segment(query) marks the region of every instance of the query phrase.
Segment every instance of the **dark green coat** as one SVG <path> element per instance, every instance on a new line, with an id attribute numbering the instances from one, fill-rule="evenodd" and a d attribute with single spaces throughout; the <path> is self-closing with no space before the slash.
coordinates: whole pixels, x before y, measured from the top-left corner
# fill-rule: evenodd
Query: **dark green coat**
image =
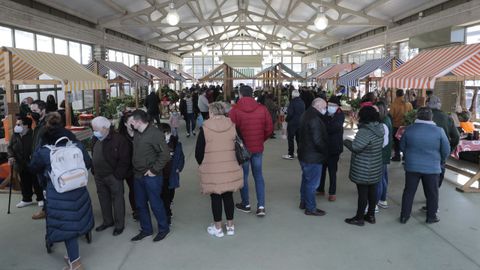
<path id="1" fill-rule="evenodd" d="M 393 136 L 394 138 L 395 134 L 393 134 L 393 125 L 391 120 L 389 116 L 386 116 L 383 122 L 388 128 L 389 132 L 389 138 L 388 145 L 383 148 L 382 152 L 383 160 L 383 164 L 390 164 L 391 157 L 392 153 L 392 148 Z"/>
<path id="2" fill-rule="evenodd" d="M 143 133 L 135 132 L 133 144 L 133 153 L 132 162 L 134 170 L 135 178 L 141 178 L 149 170 L 156 175 L 161 175 L 164 167 L 170 159 L 170 151 L 168 146 L 166 143 L 164 133 L 150 123 Z"/>
<path id="3" fill-rule="evenodd" d="M 455 150 L 455 149 L 459 143 L 459 133 L 455 126 L 453 122 L 453 119 L 447 114 L 437 109 L 432 109 L 433 115 L 433 120 L 437 126 L 443 129 L 449 141 L 450 145 L 451 151 Z"/>
<path id="4" fill-rule="evenodd" d="M 378 122 L 372 122 L 374 123 L 361 124 L 353 142 L 348 140 L 344 141 L 345 146 L 352 152 L 349 178 L 350 176 L 351 181 L 357 184 L 364 184 L 366 185 L 378 183 L 382 177 L 382 170 L 383 166 L 382 151 L 384 132 L 383 124 Z"/>

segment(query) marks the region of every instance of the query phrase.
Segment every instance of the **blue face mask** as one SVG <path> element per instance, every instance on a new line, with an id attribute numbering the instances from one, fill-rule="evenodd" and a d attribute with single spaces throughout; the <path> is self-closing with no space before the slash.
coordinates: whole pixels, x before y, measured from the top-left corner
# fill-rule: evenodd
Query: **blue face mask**
<path id="1" fill-rule="evenodd" d="M 98 140 L 102 141 L 104 138 L 103 134 L 99 131 L 94 131 L 93 134 Z"/>

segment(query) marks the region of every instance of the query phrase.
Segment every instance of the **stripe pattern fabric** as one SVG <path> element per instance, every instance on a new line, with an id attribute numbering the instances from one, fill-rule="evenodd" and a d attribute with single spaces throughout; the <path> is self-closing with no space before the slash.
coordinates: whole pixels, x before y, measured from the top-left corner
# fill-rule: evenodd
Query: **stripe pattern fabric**
<path id="1" fill-rule="evenodd" d="M 138 86 L 148 86 L 150 81 L 149 79 L 143 76 L 139 73 L 122 63 L 118 62 L 114 62 L 97 59 L 88 64 L 86 68 L 93 72 L 97 61 L 99 65 L 99 74 L 104 77 L 110 70 L 114 72 L 127 80 L 132 84 L 136 84 Z"/>
<path id="2" fill-rule="evenodd" d="M 26 50 L 14 48 L 4 48 L 12 53 L 13 80 L 36 80 L 39 76 L 43 74 L 47 75 L 53 79 L 62 81 L 65 85 L 65 91 L 70 92 L 83 90 L 106 89 L 108 85 L 107 81 L 103 78 L 94 74 L 75 61 L 75 60 L 68 56 L 49 53 Z M 5 70 L 3 55 L 0 58 L 0 81 L 5 78 Z"/>
<path id="3" fill-rule="evenodd" d="M 307 80 L 313 80 L 317 78 L 317 77 L 321 75 L 325 72 L 332 68 L 335 65 L 329 65 L 318 68 L 316 71 L 314 71 L 309 77 L 308 75 Z"/>
<path id="4" fill-rule="evenodd" d="M 333 66 L 329 69 L 317 77 L 317 81 L 333 79 L 337 77 L 337 75 L 340 76 L 348 72 L 349 72 L 356 67 L 356 64 L 352 63 L 346 63 L 342 64 L 338 64 Z"/>
<path id="5" fill-rule="evenodd" d="M 437 78 L 447 75 L 451 73 L 458 76 L 468 76 L 480 74 L 480 63 L 479 59 L 480 49 L 480 44 L 475 44 L 471 45 L 463 45 L 422 51 L 415 57 L 403 65 L 397 70 L 389 74 L 382 79 L 380 83 L 380 87 L 391 88 L 433 89 Z"/>
<path id="6" fill-rule="evenodd" d="M 147 65 L 143 64 L 138 64 L 136 65 L 138 68 L 138 72 L 142 74 L 144 73 L 147 75 L 153 76 L 155 78 L 159 81 L 164 84 L 169 84 L 174 83 L 174 80 L 169 76 L 164 73 L 160 70 L 152 66 Z"/>
<path id="7" fill-rule="evenodd" d="M 348 87 L 354 86 L 358 86 L 361 80 L 365 78 L 378 69 L 381 69 L 383 72 L 388 73 L 392 71 L 392 61 L 395 57 L 387 57 L 387 58 L 368 60 L 362 65 L 353 70 L 348 73 L 341 76 L 339 80 L 338 84 Z M 397 68 L 404 63 L 401 59 L 395 59 L 395 65 Z"/>

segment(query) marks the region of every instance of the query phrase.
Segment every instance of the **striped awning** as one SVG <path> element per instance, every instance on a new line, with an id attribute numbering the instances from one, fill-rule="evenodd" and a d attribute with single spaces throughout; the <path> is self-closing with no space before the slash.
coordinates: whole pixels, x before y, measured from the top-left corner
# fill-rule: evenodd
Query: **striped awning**
<path id="1" fill-rule="evenodd" d="M 194 77 L 187 73 L 183 71 L 179 70 L 175 70 L 173 71 L 180 75 L 186 80 L 190 80 L 194 81 L 195 79 Z"/>
<path id="2" fill-rule="evenodd" d="M 393 88 L 434 89 L 436 79 L 452 73 L 457 76 L 480 76 L 480 44 L 474 44 L 472 45 L 463 45 L 437 49 L 426 50 L 421 52 L 415 57 L 403 65 L 397 70 L 386 76 L 380 82 L 380 87 Z"/>
<path id="3" fill-rule="evenodd" d="M 392 62 L 395 57 L 387 57 L 387 58 L 368 60 L 362 65 L 353 70 L 346 74 L 342 75 L 339 79 L 338 84 L 343 85 L 347 87 L 354 86 L 358 86 L 360 81 L 365 78 L 378 69 L 381 69 L 383 72 L 388 73 L 392 71 Z M 401 59 L 395 58 L 395 65 L 397 68 L 404 63 Z"/>
<path id="4" fill-rule="evenodd" d="M 139 65 L 134 65 L 138 67 L 138 72 L 142 74 L 145 73 L 149 75 L 150 76 L 152 76 L 162 83 L 165 84 L 175 83 L 174 82 L 174 80 L 169 76 L 160 70 L 152 66 L 147 65 L 143 64 L 137 64 Z"/>
<path id="5" fill-rule="evenodd" d="M 267 72 L 274 70 L 278 67 L 279 71 L 284 75 L 286 75 L 287 76 L 281 76 L 286 78 L 284 79 L 290 79 L 301 80 L 305 79 L 302 76 L 295 72 L 284 64 L 283 63 L 279 63 L 275 65 L 274 65 L 263 70 L 254 76 L 256 77 L 260 77 Z"/>
<path id="6" fill-rule="evenodd" d="M 10 51 L 12 54 L 13 80 L 37 80 L 39 76 L 43 74 L 47 75 L 53 79 L 63 82 L 65 88 L 64 90 L 69 92 L 74 91 L 83 90 L 104 89 L 108 88 L 108 84 L 105 79 L 92 73 L 70 57 L 56 54 L 4 47 L 1 51 Z M 6 71 L 4 63 L 4 57 L 2 53 L 0 56 L 0 81 L 5 79 Z"/>
<path id="7" fill-rule="evenodd" d="M 329 69 L 321 74 L 322 75 L 317 76 L 317 80 L 327 80 L 336 78 L 337 76 L 341 76 L 346 73 L 349 72 L 356 67 L 356 64 L 352 63 L 345 63 L 343 64 L 338 64 L 333 66 Z"/>
<path id="8" fill-rule="evenodd" d="M 184 81 L 186 81 L 183 77 L 171 70 L 166 68 L 163 68 L 159 67 L 158 69 L 162 71 L 162 72 L 166 74 L 176 81 L 186 82 Z"/>
<path id="9" fill-rule="evenodd" d="M 119 62 L 112 62 L 99 59 L 95 59 L 85 67 L 93 72 L 95 67 L 94 66 L 98 61 L 99 67 L 99 74 L 104 77 L 110 70 L 114 72 L 127 80 L 132 84 L 136 84 L 138 86 L 149 86 L 150 80 L 134 70 L 130 68 L 124 64 Z"/>
<path id="10" fill-rule="evenodd" d="M 308 75 L 307 80 L 313 80 L 317 78 L 317 77 L 321 75 L 325 72 L 332 68 L 335 65 L 328 65 L 326 66 L 320 67 L 316 70 L 309 76 Z"/>

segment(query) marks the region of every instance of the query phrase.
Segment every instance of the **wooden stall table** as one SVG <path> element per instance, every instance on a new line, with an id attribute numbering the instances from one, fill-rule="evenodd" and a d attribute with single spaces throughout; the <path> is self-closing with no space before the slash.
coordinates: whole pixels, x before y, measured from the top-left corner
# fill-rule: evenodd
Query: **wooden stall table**
<path id="1" fill-rule="evenodd" d="M 453 157 L 458 160 L 460 152 L 480 151 L 480 140 L 460 140 L 459 144 L 451 155 Z M 471 193 L 476 193 L 480 192 L 480 181 L 478 189 L 471 186 L 480 180 L 480 168 L 476 174 L 471 177 L 465 184 L 459 187 L 455 187 L 457 191 Z M 465 174 L 463 170 L 456 170 L 459 168 L 453 167 L 453 170 L 460 173 Z M 452 169 L 452 166 L 446 164 L 446 168 Z"/>

